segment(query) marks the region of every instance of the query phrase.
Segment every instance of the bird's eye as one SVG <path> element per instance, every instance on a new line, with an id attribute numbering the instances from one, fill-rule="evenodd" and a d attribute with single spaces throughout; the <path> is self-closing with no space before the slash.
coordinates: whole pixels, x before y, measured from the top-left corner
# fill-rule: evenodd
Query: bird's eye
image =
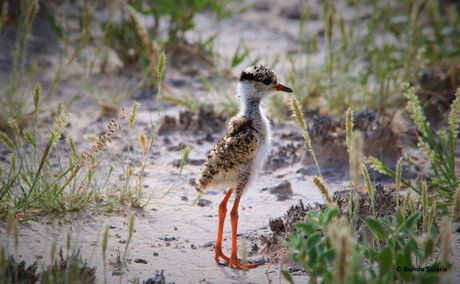
<path id="1" fill-rule="evenodd" d="M 265 85 L 269 85 L 271 83 L 271 79 L 267 78 L 268 79 L 263 80 L 263 82 Z"/>

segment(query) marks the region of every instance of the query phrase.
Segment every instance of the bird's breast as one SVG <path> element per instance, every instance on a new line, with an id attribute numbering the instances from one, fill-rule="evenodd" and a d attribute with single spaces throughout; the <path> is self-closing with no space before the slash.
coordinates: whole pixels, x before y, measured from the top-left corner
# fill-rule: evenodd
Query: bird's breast
<path id="1" fill-rule="evenodd" d="M 262 168 L 264 164 L 269 153 L 271 142 L 271 134 L 270 127 L 267 123 L 264 133 L 261 133 L 259 140 L 259 143 L 256 155 L 254 162 L 255 170 L 258 171 Z"/>

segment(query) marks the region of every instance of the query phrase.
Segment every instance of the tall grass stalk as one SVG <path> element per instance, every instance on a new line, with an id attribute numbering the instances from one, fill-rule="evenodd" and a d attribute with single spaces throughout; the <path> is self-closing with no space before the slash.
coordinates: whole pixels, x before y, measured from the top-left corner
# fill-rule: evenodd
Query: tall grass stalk
<path id="1" fill-rule="evenodd" d="M 324 13 L 327 48 L 327 56 L 326 60 L 327 64 L 328 88 L 329 98 L 332 99 L 334 98 L 333 93 L 333 80 L 335 64 L 335 53 L 333 45 L 333 41 L 334 27 L 336 13 L 335 8 L 333 1 L 327 0 L 324 3 Z"/>
<path id="2" fill-rule="evenodd" d="M 297 99 L 293 94 L 290 101 L 291 110 L 294 115 L 297 122 L 300 128 L 305 141 L 307 146 L 307 150 L 311 153 L 314 160 L 315 165 L 319 175 L 322 179 L 322 174 L 316 155 L 314 150 L 312 144 L 311 138 L 308 131 L 308 127 L 303 115 L 303 113 L 299 103 Z"/>
<path id="3" fill-rule="evenodd" d="M 453 211 L 451 215 L 452 215 L 454 219 L 459 217 L 460 215 L 460 185 L 459 185 L 455 193 L 453 205 Z"/>
<path id="4" fill-rule="evenodd" d="M 101 251 L 102 251 L 103 264 L 104 274 L 104 283 L 107 283 L 107 260 L 107 254 L 106 256 L 108 243 L 109 233 L 109 229 L 110 229 L 108 225 L 106 225 L 103 236 Z"/>
<path id="5" fill-rule="evenodd" d="M 331 242 L 335 247 L 336 253 L 336 257 L 334 263 L 334 282 L 337 283 L 343 284 L 348 282 L 350 278 L 349 274 L 352 268 L 353 246 L 354 246 L 349 226 L 345 218 L 341 218 L 336 224 L 330 226 L 329 237 L 330 235 Z"/>
<path id="6" fill-rule="evenodd" d="M 422 212 L 422 219 L 424 230 L 425 231 L 427 230 L 428 216 L 429 205 L 428 202 L 428 196 L 427 185 L 425 181 L 422 181 L 421 184 L 421 192 Z"/>
<path id="7" fill-rule="evenodd" d="M 355 130 L 352 134 L 352 144 L 350 156 L 351 174 L 351 180 L 354 182 L 352 183 L 355 187 L 359 187 L 361 184 L 361 173 L 362 155 L 363 157 L 362 150 L 362 146 L 363 142 L 362 135 L 360 131 Z"/>
<path id="8" fill-rule="evenodd" d="M 396 165 L 396 178 L 395 176 L 396 182 L 396 210 L 399 210 L 399 201 L 401 185 L 402 175 L 402 166 L 403 158 L 401 157 L 398 161 Z"/>
<path id="9" fill-rule="evenodd" d="M 446 265 L 446 267 L 449 263 L 450 245 L 451 231 L 451 227 L 450 218 L 446 215 L 441 218 L 440 233 L 440 254 L 441 264 Z"/>
<path id="10" fill-rule="evenodd" d="M 367 168 L 366 164 L 365 163 L 361 163 L 361 168 L 363 177 L 365 181 L 368 192 L 370 198 L 371 204 L 371 210 L 372 216 L 375 216 L 375 208 L 374 191 Z"/>
<path id="11" fill-rule="evenodd" d="M 248 252 L 247 243 L 246 239 L 243 239 L 241 243 L 240 256 L 241 254 L 241 261 L 243 265 L 243 275 L 246 276 L 247 267 L 248 263 L 249 256 Z"/>
<path id="12" fill-rule="evenodd" d="M 2 6 L 1 8 L 0 17 L 0 30 L 1 32 L 4 26 L 7 21 L 9 8 L 9 5 L 7 1 L 5 1 Z"/>
<path id="13" fill-rule="evenodd" d="M 188 160 L 189 155 L 191 151 L 191 148 L 188 146 L 186 146 L 182 155 L 181 161 L 180 162 L 178 176 L 176 182 L 169 187 L 159 198 L 162 199 L 166 197 L 177 185 L 181 180 L 182 172 Z M 199 199 L 201 195 L 199 193 L 198 196 L 195 200 L 194 202 L 195 202 Z"/>
<path id="14" fill-rule="evenodd" d="M 166 56 L 164 52 L 163 51 L 160 55 L 158 64 L 156 70 L 156 74 L 158 79 L 157 90 L 157 119 L 159 122 L 161 114 L 161 109 L 160 104 L 161 106 L 162 90 L 162 84 L 164 79 L 164 75 L 167 62 L 166 60 Z"/>
<path id="15" fill-rule="evenodd" d="M 127 264 L 126 263 L 126 259 L 128 252 L 129 246 L 131 242 L 134 231 L 134 227 L 135 217 L 134 213 L 132 213 L 128 224 L 128 235 L 126 243 L 125 248 L 123 255 L 123 263 Z"/>
<path id="16" fill-rule="evenodd" d="M 346 112 L 345 122 L 346 138 L 346 143 L 347 149 L 349 156 L 349 173 L 350 185 L 353 185 L 353 175 L 352 171 L 353 167 L 352 161 L 353 151 L 353 111 L 350 107 Z M 348 202 L 348 209 L 349 219 L 353 221 L 353 210 L 354 192 L 352 188 L 349 193 Z M 356 184 L 353 186 L 357 186 Z"/>
<path id="17" fill-rule="evenodd" d="M 451 105 L 451 111 L 448 118 L 448 133 L 439 130 L 437 134 L 432 132 L 430 125 L 424 114 L 414 87 L 409 87 L 404 94 L 407 100 L 407 104 L 406 108 L 410 114 L 420 133 L 418 137 L 418 146 L 426 155 L 435 176 L 430 182 L 430 186 L 435 189 L 436 193 L 441 199 L 439 205 L 446 210 L 451 212 L 452 202 L 459 183 L 455 167 L 455 150 L 456 138 L 460 124 L 460 88 L 456 90 L 454 102 Z"/>
<path id="18" fill-rule="evenodd" d="M 350 108 L 348 108 L 345 115 L 345 121 L 346 139 L 346 143 L 347 149 L 349 156 L 349 170 L 350 184 L 354 183 L 353 182 L 352 177 L 352 162 L 351 158 L 352 154 L 353 132 L 353 110 Z"/>
<path id="19" fill-rule="evenodd" d="M 435 218 L 437 214 L 437 202 L 435 201 L 433 201 L 431 205 L 427 222 L 426 230 L 429 234 L 431 232 L 432 226 Z"/>

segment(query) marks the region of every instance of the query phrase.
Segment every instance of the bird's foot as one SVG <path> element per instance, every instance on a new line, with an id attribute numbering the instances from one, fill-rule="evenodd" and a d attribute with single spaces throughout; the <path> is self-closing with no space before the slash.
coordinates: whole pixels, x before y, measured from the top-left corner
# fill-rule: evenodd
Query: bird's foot
<path id="1" fill-rule="evenodd" d="M 216 249 L 215 255 L 215 259 L 216 263 L 220 265 L 221 264 L 219 260 L 219 258 L 221 258 L 228 262 L 230 261 L 230 258 L 223 254 L 222 250 Z"/>
<path id="2" fill-rule="evenodd" d="M 258 265 L 256 264 L 252 264 L 243 262 L 236 257 L 232 257 L 230 260 L 230 261 L 227 266 L 231 268 L 235 268 L 240 270 L 244 270 L 244 271 L 258 267 Z"/>

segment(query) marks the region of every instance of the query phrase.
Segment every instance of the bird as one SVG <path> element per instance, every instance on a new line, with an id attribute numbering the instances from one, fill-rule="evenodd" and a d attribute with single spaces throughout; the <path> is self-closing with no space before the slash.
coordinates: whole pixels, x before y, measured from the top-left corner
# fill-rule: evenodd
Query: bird
<path id="1" fill-rule="evenodd" d="M 226 133 L 217 143 L 209 154 L 195 181 L 195 189 L 201 193 L 205 193 L 208 188 L 227 187 L 227 192 L 218 207 L 218 222 L 217 239 L 215 249 L 215 260 L 218 265 L 222 257 L 228 267 L 245 270 L 257 267 L 257 264 L 244 263 L 237 257 L 237 244 L 238 208 L 242 196 L 256 176 L 268 155 L 271 139 L 270 123 L 260 105 L 261 101 L 275 92 L 282 92 L 293 93 L 292 89 L 279 83 L 275 72 L 263 65 L 256 65 L 245 68 L 241 73 L 237 86 L 237 96 L 240 100 L 240 112 L 229 120 Z M 223 229 L 227 211 L 227 204 L 232 194 L 234 194 L 234 202 L 230 214 L 230 218 L 232 234 L 231 251 L 231 256 L 227 257 L 223 252 L 222 247 Z"/>

